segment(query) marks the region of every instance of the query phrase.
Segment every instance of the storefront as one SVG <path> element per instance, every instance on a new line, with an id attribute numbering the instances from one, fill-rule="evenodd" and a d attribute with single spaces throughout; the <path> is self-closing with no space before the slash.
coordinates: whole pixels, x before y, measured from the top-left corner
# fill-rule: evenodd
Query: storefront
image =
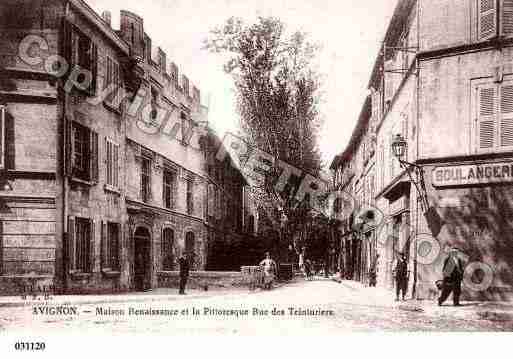
<path id="1" fill-rule="evenodd" d="M 462 251 L 466 262 L 465 279 L 463 285 L 463 296 L 468 299 L 498 299 L 505 300 L 511 297 L 513 282 L 511 271 L 513 264 L 513 242 L 511 237 L 513 232 L 513 160 L 480 160 L 440 165 L 430 165 L 425 167 L 426 179 L 429 201 L 436 215 L 442 219 L 438 228 L 439 233 L 433 232 L 434 225 L 422 218 L 422 224 L 419 233 L 430 233 L 437 244 L 427 252 L 421 247 L 430 240 L 425 234 L 419 236 L 419 279 L 418 291 L 420 297 L 433 297 L 436 293 L 434 281 L 442 278 L 442 268 L 447 249 L 453 245 Z"/>

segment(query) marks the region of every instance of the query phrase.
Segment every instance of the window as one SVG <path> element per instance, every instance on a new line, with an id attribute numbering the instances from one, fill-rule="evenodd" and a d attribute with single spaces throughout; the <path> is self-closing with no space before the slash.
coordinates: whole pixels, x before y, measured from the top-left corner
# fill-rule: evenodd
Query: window
<path id="1" fill-rule="evenodd" d="M 119 168 L 119 146 L 110 140 L 105 138 L 106 158 L 106 184 L 115 188 L 118 188 L 119 184 L 119 176 L 118 172 Z"/>
<path id="2" fill-rule="evenodd" d="M 192 215 L 194 210 L 193 201 L 193 180 L 189 178 L 186 182 L 186 201 L 187 213 L 188 215 Z"/>
<path id="3" fill-rule="evenodd" d="M 102 260 L 102 268 L 107 270 L 116 271 L 120 271 L 120 253 L 119 255 L 120 247 L 120 241 L 121 227 L 119 223 L 108 222 L 102 224 L 102 247 L 103 251 Z"/>
<path id="4" fill-rule="evenodd" d="M 106 100 L 108 102 L 112 105 L 117 109 L 119 109 L 121 97 L 120 92 L 121 85 L 120 68 L 119 63 L 112 59 L 111 57 L 107 56 L 106 76 L 104 88 L 107 88 L 112 85 L 114 91 L 109 94 Z"/>
<path id="5" fill-rule="evenodd" d="M 5 108 L 4 106 L 0 106 L 0 169 L 4 169 L 5 167 L 5 162 L 6 154 L 5 156 L 6 151 L 5 147 L 6 137 L 5 122 L 6 124 Z"/>
<path id="6" fill-rule="evenodd" d="M 177 88 L 179 87 L 178 78 L 178 68 L 176 64 L 175 63 L 171 63 L 170 69 L 171 73 L 170 72 L 171 80 L 171 81 L 175 88 Z"/>
<path id="7" fill-rule="evenodd" d="M 193 232 L 187 232 L 186 234 L 185 247 L 185 251 L 189 256 L 189 258 L 193 258 L 194 257 L 195 247 L 195 236 Z"/>
<path id="8" fill-rule="evenodd" d="M 158 91 L 155 87 L 151 87 L 151 105 L 154 110 L 157 107 L 158 103 L 158 95 L 159 97 Z"/>
<path id="9" fill-rule="evenodd" d="M 498 35 L 508 37 L 513 35 L 513 0 L 503 0 L 499 1 L 495 0 L 477 0 L 478 18 L 478 40 L 488 40 L 498 36 Z"/>
<path id="10" fill-rule="evenodd" d="M 76 218 L 70 217 L 68 221 L 68 237 L 69 268 L 73 271 L 83 273 L 92 273 L 92 258 L 91 254 L 92 242 L 94 232 L 93 223 L 90 219 L 82 218 Z"/>
<path id="11" fill-rule="evenodd" d="M 499 84 L 492 83 L 480 84 L 475 87 L 476 111 L 476 125 L 474 130 L 476 137 L 476 144 L 477 152 L 488 152 L 500 150 L 509 150 L 513 149 L 513 79 Z"/>
<path id="12" fill-rule="evenodd" d="M 144 50 L 146 59 L 148 63 L 151 63 L 152 42 L 152 41 L 145 33 L 144 38 Z"/>
<path id="13" fill-rule="evenodd" d="M 170 209 L 174 208 L 174 194 L 176 179 L 176 172 L 169 170 L 164 170 L 163 179 L 163 199 L 164 207 Z"/>
<path id="14" fill-rule="evenodd" d="M 151 171 L 151 159 L 147 158 L 148 157 L 144 157 L 142 158 L 141 169 L 141 197 L 143 202 L 148 202 L 150 199 L 151 187 L 150 189 Z"/>
<path id="15" fill-rule="evenodd" d="M 252 215 L 251 214 L 248 218 L 248 232 L 252 234 L 256 233 L 255 232 L 255 217 Z"/>
<path id="16" fill-rule="evenodd" d="M 187 145 L 190 143 L 190 140 L 193 134 L 192 124 L 190 122 L 187 116 L 184 112 L 181 112 L 180 116 L 181 122 L 182 142 L 182 144 Z"/>
<path id="17" fill-rule="evenodd" d="M 198 88 L 194 86 L 193 89 L 193 97 L 196 101 L 200 102 L 201 98 L 201 94 L 199 89 Z"/>
<path id="18" fill-rule="evenodd" d="M 184 75 L 182 75 L 182 87 L 183 91 L 186 96 L 190 96 L 189 79 Z"/>
<path id="19" fill-rule="evenodd" d="M 218 220 L 222 218 L 222 216 L 221 209 L 222 211 L 221 204 L 221 200 L 222 200 L 221 196 L 221 192 L 219 188 L 216 188 L 215 193 L 215 216 Z"/>
<path id="20" fill-rule="evenodd" d="M 72 143 L 71 156 L 69 156 L 72 162 L 72 176 L 85 181 L 97 182 L 98 176 L 98 134 L 90 129 L 75 122 L 73 122 L 71 139 Z"/>
<path id="21" fill-rule="evenodd" d="M 207 191 L 207 199 L 208 197 L 207 204 L 207 216 L 210 217 L 214 217 L 215 213 L 216 189 L 214 185 L 212 184 L 208 184 Z"/>
<path id="22" fill-rule="evenodd" d="M 174 241 L 174 231 L 169 228 L 164 228 L 162 236 L 162 269 L 165 271 L 172 271 L 174 268 L 174 253 L 173 249 Z"/>
<path id="23" fill-rule="evenodd" d="M 68 31 L 67 35 L 70 40 L 70 50 L 69 55 L 71 68 L 78 66 L 83 70 L 85 70 L 91 74 L 90 82 L 88 88 L 82 89 L 93 95 L 96 91 L 96 87 L 98 56 L 98 50 L 96 45 L 92 42 L 90 38 L 83 33 L 75 26 L 71 24 L 68 24 Z M 81 78 L 82 75 L 77 78 L 78 82 L 86 83 L 85 79 Z"/>

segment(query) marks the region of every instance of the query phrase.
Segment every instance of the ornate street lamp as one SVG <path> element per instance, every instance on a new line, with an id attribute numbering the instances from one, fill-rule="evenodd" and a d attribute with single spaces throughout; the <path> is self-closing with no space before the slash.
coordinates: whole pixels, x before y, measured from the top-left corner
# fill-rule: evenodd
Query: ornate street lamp
<path id="1" fill-rule="evenodd" d="M 406 152 L 407 148 L 407 143 L 405 139 L 399 134 L 397 134 L 394 138 L 392 142 L 392 149 L 395 157 L 396 157 L 401 160 L 404 156 Z"/>
<path id="2" fill-rule="evenodd" d="M 427 192 L 425 187 L 424 176 L 424 171 L 422 167 L 416 164 L 408 162 L 403 159 L 407 152 L 408 146 L 407 142 L 401 134 L 395 135 L 391 144 L 392 150 L 394 155 L 400 163 L 401 168 L 405 169 L 412 183 L 414 184 L 418 194 L 421 201 L 422 207 L 424 211 L 428 211 L 429 205 L 427 198 Z M 416 172 L 417 180 L 413 179 L 412 172 Z"/>

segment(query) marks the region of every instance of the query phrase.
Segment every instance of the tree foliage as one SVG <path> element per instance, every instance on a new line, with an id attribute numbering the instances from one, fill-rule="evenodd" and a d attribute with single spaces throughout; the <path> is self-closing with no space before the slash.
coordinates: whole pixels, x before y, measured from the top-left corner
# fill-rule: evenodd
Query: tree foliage
<path id="1" fill-rule="evenodd" d="M 238 18 L 231 17 L 222 25 L 212 30 L 209 37 L 205 41 L 205 48 L 212 52 L 226 56 L 224 70 L 233 77 L 236 91 L 237 108 L 240 118 L 241 128 L 247 141 L 252 145 L 272 155 L 274 159 L 274 172 L 271 176 L 274 181 L 279 175 L 277 160 L 283 161 L 313 175 L 319 175 L 321 168 L 321 158 L 317 142 L 320 125 L 318 106 L 320 100 L 319 89 L 320 85 L 319 76 L 311 64 L 319 47 L 310 42 L 306 33 L 300 32 L 287 33 L 284 23 L 275 17 L 259 17 L 256 22 L 249 24 Z M 309 210 L 293 200 L 293 186 L 289 186 L 279 194 L 274 191 L 271 180 L 269 185 L 261 190 L 254 190 L 261 207 L 278 219 L 275 224 L 279 225 L 283 217 L 289 223 L 287 231 L 292 238 L 298 228 L 304 229 L 305 217 L 309 215 Z"/>

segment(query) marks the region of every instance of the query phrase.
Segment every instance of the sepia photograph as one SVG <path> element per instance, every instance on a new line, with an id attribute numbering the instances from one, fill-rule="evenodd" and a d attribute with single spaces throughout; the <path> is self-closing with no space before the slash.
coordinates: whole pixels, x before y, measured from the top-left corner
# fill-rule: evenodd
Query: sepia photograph
<path id="1" fill-rule="evenodd" d="M 0 345 L 10 352 L 45 352 L 58 345 L 47 335 L 116 336 L 262 336 L 417 333 L 501 333 L 513 331 L 513 0 L 51 0 L 0 0 L 0 335 L 10 338 Z"/>

